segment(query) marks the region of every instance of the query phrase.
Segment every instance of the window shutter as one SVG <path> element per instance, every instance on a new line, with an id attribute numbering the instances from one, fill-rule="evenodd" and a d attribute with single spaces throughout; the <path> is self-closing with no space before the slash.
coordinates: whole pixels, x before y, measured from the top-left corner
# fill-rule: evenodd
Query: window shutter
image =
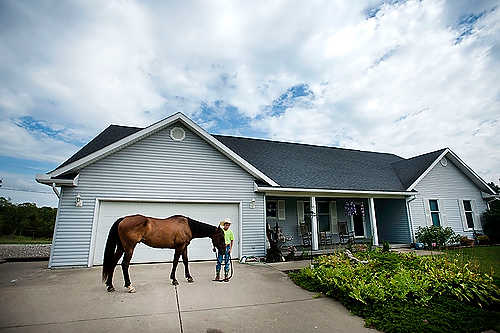
<path id="1" fill-rule="evenodd" d="M 424 207 L 426 219 L 426 226 L 433 225 L 430 211 L 429 200 L 425 198 L 424 199 Z"/>
<path id="2" fill-rule="evenodd" d="M 336 201 L 330 201 L 329 205 L 330 211 L 331 229 L 333 233 L 338 233 L 338 225 L 337 208 Z"/>
<path id="3" fill-rule="evenodd" d="M 463 228 L 464 231 L 468 231 L 469 229 L 467 225 L 467 219 L 466 221 L 465 211 L 463 203 L 463 199 L 458 199 L 458 204 L 460 212 L 461 220 L 462 220 Z"/>
<path id="4" fill-rule="evenodd" d="M 285 220 L 285 200 L 278 200 L 278 219 L 281 220 Z"/>
<path id="5" fill-rule="evenodd" d="M 447 215 L 444 204 L 444 200 L 443 199 L 439 199 L 438 202 L 439 207 L 438 207 L 440 214 L 440 222 L 442 227 L 444 228 L 448 226 Z"/>
<path id="6" fill-rule="evenodd" d="M 301 223 L 305 223 L 304 216 L 304 202 L 301 200 L 297 200 L 297 222 L 299 226 Z"/>
<path id="7" fill-rule="evenodd" d="M 471 200 L 471 204 L 473 211 L 473 216 L 474 226 L 476 230 L 482 230 L 482 228 L 479 211 L 476 202 L 476 200 Z"/>

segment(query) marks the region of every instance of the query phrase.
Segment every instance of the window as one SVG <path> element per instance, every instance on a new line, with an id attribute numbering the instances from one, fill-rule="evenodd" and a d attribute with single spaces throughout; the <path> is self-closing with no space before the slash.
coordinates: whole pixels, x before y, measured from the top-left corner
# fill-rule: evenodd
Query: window
<path id="1" fill-rule="evenodd" d="M 429 200 L 429 204 L 431 217 L 432 222 L 434 226 L 440 226 L 440 216 L 439 211 L 438 200 Z"/>
<path id="2" fill-rule="evenodd" d="M 277 201 L 267 201 L 266 204 L 266 216 L 269 218 L 277 218 Z"/>
<path id="3" fill-rule="evenodd" d="M 285 220 L 285 200 L 270 200 L 266 201 L 266 217 L 269 218 L 277 218 L 280 220 Z"/>
<path id="4" fill-rule="evenodd" d="M 330 231 L 330 217 L 329 206 L 329 202 L 318 202 L 317 205 L 318 216 L 319 230 L 321 232 Z"/>
<path id="5" fill-rule="evenodd" d="M 472 205 L 470 200 L 463 200 L 463 204 L 464 210 L 467 226 L 469 229 L 473 229 L 474 228 L 473 213 Z"/>

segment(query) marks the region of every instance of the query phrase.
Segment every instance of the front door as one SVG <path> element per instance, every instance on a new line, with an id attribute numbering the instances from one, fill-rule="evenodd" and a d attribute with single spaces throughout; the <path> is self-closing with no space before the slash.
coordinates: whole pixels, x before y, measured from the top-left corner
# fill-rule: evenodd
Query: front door
<path id="1" fill-rule="evenodd" d="M 360 204 L 356 204 L 355 206 L 356 208 L 356 212 L 353 216 L 353 220 L 354 230 L 355 236 L 363 236 L 365 235 L 364 228 L 364 219 L 361 206 Z"/>

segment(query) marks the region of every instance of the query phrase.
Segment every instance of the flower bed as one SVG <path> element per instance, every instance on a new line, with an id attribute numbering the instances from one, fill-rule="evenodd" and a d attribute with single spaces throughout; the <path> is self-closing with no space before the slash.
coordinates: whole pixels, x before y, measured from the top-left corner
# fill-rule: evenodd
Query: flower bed
<path id="1" fill-rule="evenodd" d="M 311 291 L 319 291 L 340 300 L 354 312 L 366 318 L 367 325 L 390 332 L 404 331 L 409 328 L 398 330 L 402 324 L 393 318 L 394 314 L 402 311 L 411 317 L 409 321 L 418 320 L 410 329 L 414 331 L 429 331 L 429 320 L 445 303 L 450 308 L 454 307 L 467 310 L 468 324 L 463 324 L 454 317 L 443 326 L 437 325 L 441 331 L 447 331 L 446 326 L 452 325 L 455 331 L 468 328 L 464 331 L 475 331 L 469 326 L 476 321 L 470 318 L 470 313 L 479 313 L 482 317 L 497 316 L 497 312 L 489 311 L 500 306 L 500 289 L 494 284 L 491 275 L 480 272 L 477 266 L 471 263 L 465 263 L 461 256 L 424 256 L 418 257 L 412 254 L 400 254 L 378 251 L 360 252 L 355 254 L 358 259 L 368 260 L 368 265 L 351 262 L 345 254 L 339 252 L 333 255 L 317 258 L 313 269 L 307 268 L 289 275 L 298 284 Z M 490 328 L 492 321 L 484 320 L 478 321 L 481 329 Z M 434 309 L 434 312 L 422 311 L 423 319 L 418 317 L 414 312 L 421 308 Z M 440 315 L 439 321 L 447 320 L 446 316 Z"/>

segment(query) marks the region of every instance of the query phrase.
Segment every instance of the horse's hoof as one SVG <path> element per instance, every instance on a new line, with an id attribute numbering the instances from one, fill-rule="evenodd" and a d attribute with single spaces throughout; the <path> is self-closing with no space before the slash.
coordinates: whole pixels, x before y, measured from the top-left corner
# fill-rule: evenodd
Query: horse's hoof
<path id="1" fill-rule="evenodd" d="M 191 277 L 188 277 L 187 280 L 188 283 L 193 283 L 194 281 L 195 280 Z"/>
<path id="2" fill-rule="evenodd" d="M 176 280 L 172 280 L 172 284 L 175 286 L 179 285 L 179 282 Z"/>
<path id="3" fill-rule="evenodd" d="M 128 293 L 135 293 L 136 291 L 135 287 L 131 286 L 126 287 L 128 288 Z"/>
<path id="4" fill-rule="evenodd" d="M 115 290 L 116 289 L 112 286 L 108 286 L 107 289 L 108 292 L 114 292 Z"/>

